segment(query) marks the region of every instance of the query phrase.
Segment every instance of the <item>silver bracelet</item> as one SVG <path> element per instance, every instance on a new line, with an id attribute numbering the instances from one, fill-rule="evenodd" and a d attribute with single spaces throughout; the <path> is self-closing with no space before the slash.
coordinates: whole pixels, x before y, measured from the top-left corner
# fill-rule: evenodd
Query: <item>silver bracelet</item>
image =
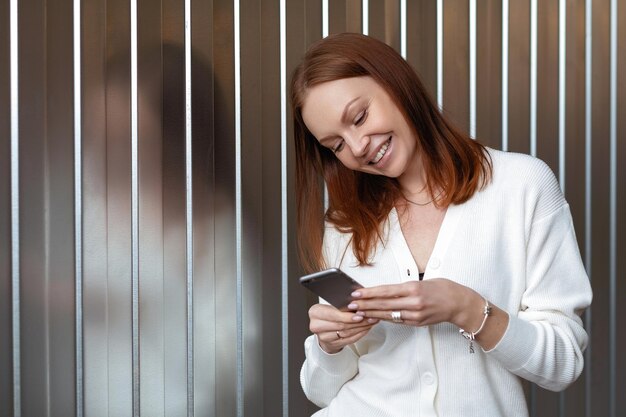
<path id="1" fill-rule="evenodd" d="M 483 311 L 484 316 L 480 326 L 476 331 L 472 332 L 468 332 L 463 329 L 459 329 L 460 334 L 468 340 L 469 340 L 469 352 L 474 353 L 473 341 L 476 337 L 483 329 L 489 315 L 491 315 L 492 309 L 487 299 L 485 299 L 485 303 Z"/>

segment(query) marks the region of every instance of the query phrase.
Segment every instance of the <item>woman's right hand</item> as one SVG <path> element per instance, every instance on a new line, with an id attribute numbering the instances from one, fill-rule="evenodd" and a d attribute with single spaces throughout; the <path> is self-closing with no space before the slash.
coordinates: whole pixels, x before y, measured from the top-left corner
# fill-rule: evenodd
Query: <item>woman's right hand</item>
<path id="1" fill-rule="evenodd" d="M 347 345 L 354 343 L 366 335 L 369 331 L 379 320 L 370 318 L 368 319 L 358 315 L 353 312 L 344 312 L 339 310 L 332 306 L 323 304 L 315 304 L 309 309 L 310 329 L 317 337 L 320 347 L 326 352 L 330 354 L 336 353 L 342 350 Z"/>

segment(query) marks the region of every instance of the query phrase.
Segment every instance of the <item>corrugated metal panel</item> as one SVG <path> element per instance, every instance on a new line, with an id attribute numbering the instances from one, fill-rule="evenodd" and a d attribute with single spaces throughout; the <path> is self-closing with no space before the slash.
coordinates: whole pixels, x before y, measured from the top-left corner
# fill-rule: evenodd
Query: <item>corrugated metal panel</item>
<path id="1" fill-rule="evenodd" d="M 67 0 L 52 7 L 42 0 L 12 1 L 0 6 L 0 119 L 0 305 L 5 314 L 0 314 L 0 414 L 18 416 L 238 415 L 309 415 L 316 409 L 302 396 L 298 376 L 307 329 L 306 305 L 314 300 L 294 280 L 300 273 L 295 253 L 292 145 L 286 86 L 290 73 L 310 43 L 331 32 L 366 32 L 394 46 L 415 66 L 432 94 L 458 124 L 489 146 L 534 154 L 547 161 L 558 176 L 571 207 L 583 257 L 595 291 L 594 306 L 584 315 L 590 339 L 585 372 L 571 388 L 557 395 L 529 385 L 531 415 L 616 416 L 626 413 L 624 390 L 626 330 L 617 319 L 626 304 L 624 286 L 626 227 L 617 214 L 624 211 L 626 110 L 625 55 L 619 53 L 620 36 L 626 26 L 626 11 L 617 0 L 584 0 L 552 2 L 499 0 L 418 2 L 401 0 L 351 0 L 331 1 L 165 0 L 158 8 L 146 0 Z"/>

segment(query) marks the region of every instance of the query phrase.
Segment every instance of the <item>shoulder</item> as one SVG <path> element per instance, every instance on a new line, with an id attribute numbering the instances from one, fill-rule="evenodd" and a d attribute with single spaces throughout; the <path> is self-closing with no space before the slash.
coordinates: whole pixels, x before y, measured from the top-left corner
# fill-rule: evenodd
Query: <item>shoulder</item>
<path id="1" fill-rule="evenodd" d="M 492 181 L 496 189 L 517 201 L 524 204 L 535 220 L 548 216 L 567 204 L 564 197 L 557 179 L 552 170 L 545 162 L 538 158 L 525 154 L 488 149 L 493 165 Z"/>
<path id="2" fill-rule="evenodd" d="M 527 154 L 503 151 L 487 148 L 487 150 L 492 160 L 495 173 L 502 178 L 512 180 L 516 178 L 530 185 L 534 182 L 540 182 L 544 180 L 556 180 L 552 171 L 548 165 L 540 159 Z"/>

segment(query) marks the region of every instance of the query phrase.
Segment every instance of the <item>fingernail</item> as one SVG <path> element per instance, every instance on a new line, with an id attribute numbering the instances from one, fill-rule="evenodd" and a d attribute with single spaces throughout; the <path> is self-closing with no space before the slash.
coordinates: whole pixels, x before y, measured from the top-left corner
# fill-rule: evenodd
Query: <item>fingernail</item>
<path id="1" fill-rule="evenodd" d="M 373 318 L 369 318 L 367 321 L 372 324 L 378 322 L 378 319 Z"/>
<path id="2" fill-rule="evenodd" d="M 362 321 L 364 317 L 363 316 L 355 315 L 352 318 L 353 321 Z"/>
<path id="3" fill-rule="evenodd" d="M 357 297 L 361 297 L 361 292 L 357 291 L 355 291 L 351 293 L 351 296 L 357 298 Z"/>
<path id="4" fill-rule="evenodd" d="M 354 313 L 360 316 L 365 317 L 365 312 L 361 311 L 356 311 L 358 312 Z"/>
<path id="5" fill-rule="evenodd" d="M 348 305 L 348 309 L 353 310 L 357 309 L 358 307 L 358 305 L 354 303 L 352 303 Z"/>

